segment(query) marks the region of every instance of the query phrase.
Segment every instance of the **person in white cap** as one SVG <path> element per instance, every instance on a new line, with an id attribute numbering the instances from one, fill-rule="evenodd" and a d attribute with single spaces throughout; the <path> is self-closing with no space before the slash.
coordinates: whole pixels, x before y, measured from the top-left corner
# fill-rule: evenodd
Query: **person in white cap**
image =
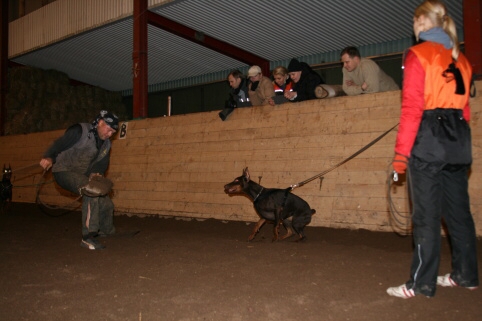
<path id="1" fill-rule="evenodd" d="M 248 92 L 249 98 L 253 106 L 268 105 L 271 98 L 275 96 L 274 88 L 270 79 L 262 74 L 262 69 L 258 66 L 255 65 L 249 68 L 248 77 L 250 81 L 248 88 Z"/>

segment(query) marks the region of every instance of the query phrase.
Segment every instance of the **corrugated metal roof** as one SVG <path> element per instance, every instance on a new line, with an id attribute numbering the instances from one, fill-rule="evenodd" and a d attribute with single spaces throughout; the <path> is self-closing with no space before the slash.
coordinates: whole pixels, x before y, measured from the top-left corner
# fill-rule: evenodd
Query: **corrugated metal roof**
<path id="1" fill-rule="evenodd" d="M 400 52 L 412 44 L 412 17 L 414 9 L 421 0 L 370 0 L 364 1 L 338 0 L 267 0 L 263 1 L 251 0 L 179 0 L 149 9 L 153 12 L 269 60 L 272 68 L 278 65 L 287 65 L 290 59 L 296 57 L 311 64 L 339 61 L 339 50 L 348 45 L 358 46 L 363 56 L 379 55 Z M 55 69 L 67 73 L 70 78 L 110 90 L 129 92 L 132 86 L 133 19 L 129 17 L 11 59 L 18 63 L 46 69 Z M 224 79 L 229 71 L 235 68 L 246 70 L 248 65 L 152 26 L 148 26 L 148 82 L 151 91 L 192 85 Z M 446 5 L 457 26 L 460 40 L 463 40 L 463 19 L 462 0 L 445 0 Z"/>

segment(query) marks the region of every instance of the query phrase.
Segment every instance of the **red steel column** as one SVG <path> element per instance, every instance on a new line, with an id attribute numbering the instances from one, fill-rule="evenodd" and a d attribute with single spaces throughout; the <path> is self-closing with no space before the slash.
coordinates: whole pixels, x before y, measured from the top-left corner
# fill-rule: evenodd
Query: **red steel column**
<path id="1" fill-rule="evenodd" d="M 8 77 L 8 9 L 8 5 L 9 1 L 1 1 L 0 8 L 0 38 L 1 36 L 0 45 L 0 136 L 3 136 L 5 133 L 5 125 L 7 116 L 6 111 L 6 97 L 8 89 L 8 85 L 7 81 Z"/>
<path id="2" fill-rule="evenodd" d="M 148 114 L 148 70 L 147 47 L 147 12 L 147 0 L 134 0 L 133 21 L 133 42 L 134 40 L 133 49 L 133 118 L 146 118 Z"/>
<path id="3" fill-rule="evenodd" d="M 474 74 L 478 80 L 482 79 L 482 2 L 479 0 L 464 0 L 463 5 L 464 35 L 465 53 L 472 66 Z"/>

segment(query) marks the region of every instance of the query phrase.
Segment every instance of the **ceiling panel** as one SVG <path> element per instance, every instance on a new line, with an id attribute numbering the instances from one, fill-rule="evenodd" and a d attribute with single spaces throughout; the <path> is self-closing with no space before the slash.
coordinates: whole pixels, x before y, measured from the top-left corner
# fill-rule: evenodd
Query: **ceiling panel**
<path id="1" fill-rule="evenodd" d="M 325 53 L 336 53 L 329 56 L 337 61 L 337 54 L 344 46 L 351 45 L 359 47 L 364 55 L 374 48 L 378 54 L 387 54 L 399 47 L 385 44 L 401 42 L 406 48 L 411 42 L 406 40 L 412 38 L 412 17 L 414 8 L 419 4 L 419 0 L 352 1 L 346 0 L 267 0 L 263 1 L 247 0 L 178 0 L 159 7 L 151 8 L 153 12 L 269 60 L 272 64 L 289 61 L 292 57 L 314 57 L 314 64 L 328 61 L 315 61 L 319 55 Z M 132 18 L 127 18 L 11 59 L 18 63 L 46 69 L 54 69 L 64 72 L 73 79 L 114 91 L 128 91 L 132 89 L 132 57 L 133 43 Z M 246 64 L 152 26 L 148 26 L 148 83 L 152 89 L 157 84 L 171 83 L 176 86 L 194 83 L 182 81 L 188 79 L 206 79 L 205 75 L 210 75 L 209 80 L 223 79 L 232 68 L 247 68 Z M 446 4 L 459 29 L 459 35 L 463 35 L 462 0 L 446 0 Z"/>

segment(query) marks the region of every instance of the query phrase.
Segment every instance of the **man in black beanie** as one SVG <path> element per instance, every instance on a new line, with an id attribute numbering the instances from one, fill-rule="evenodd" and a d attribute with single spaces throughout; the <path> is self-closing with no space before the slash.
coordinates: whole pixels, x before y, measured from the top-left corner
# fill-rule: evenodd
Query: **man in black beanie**
<path id="1" fill-rule="evenodd" d="M 289 75 L 293 83 L 292 90 L 284 93 L 285 97 L 291 101 L 302 101 L 316 98 L 315 89 L 318 85 L 324 83 L 324 82 L 320 75 L 311 69 L 309 65 L 303 62 L 299 62 L 298 60 L 293 58 L 288 65 L 288 69 Z"/>
<path id="2" fill-rule="evenodd" d="M 110 138 L 118 129 L 118 117 L 110 112 L 102 110 L 92 123 L 80 123 L 70 126 L 61 137 L 54 141 L 52 145 L 44 154 L 40 164 L 45 171 L 51 168 L 56 183 L 66 190 L 82 197 L 82 240 L 80 245 L 91 250 L 103 249 L 104 247 L 97 239 L 98 234 L 109 235 L 114 234 L 113 217 L 114 205 L 108 194 L 110 190 L 111 185 L 106 189 L 93 195 L 84 191 L 92 191 L 92 184 L 99 181 L 99 176 L 103 176 L 109 165 L 111 144 Z M 104 178 L 105 181 L 111 182 Z"/>

